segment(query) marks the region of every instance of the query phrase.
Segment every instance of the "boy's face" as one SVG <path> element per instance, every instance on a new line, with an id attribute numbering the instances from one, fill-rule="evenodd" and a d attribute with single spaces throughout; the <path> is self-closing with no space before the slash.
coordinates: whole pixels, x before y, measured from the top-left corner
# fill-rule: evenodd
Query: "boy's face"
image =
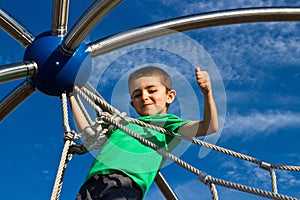
<path id="1" fill-rule="evenodd" d="M 148 76 L 150 77 L 141 77 L 135 80 L 130 81 L 129 85 L 129 89 L 132 100 L 131 104 L 139 115 L 144 116 L 152 115 L 157 114 L 165 114 L 167 111 L 167 104 L 172 103 L 175 98 L 176 94 L 175 90 L 168 90 L 161 82 L 159 77 Z"/>

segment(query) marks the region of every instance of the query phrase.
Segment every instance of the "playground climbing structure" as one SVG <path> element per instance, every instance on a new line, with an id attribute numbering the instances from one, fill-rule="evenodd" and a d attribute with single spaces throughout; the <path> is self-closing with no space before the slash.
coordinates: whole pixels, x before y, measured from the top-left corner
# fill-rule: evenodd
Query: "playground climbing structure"
<path id="1" fill-rule="evenodd" d="M 110 105 L 86 83 L 90 71 L 91 59 L 105 53 L 110 52 L 129 45 L 154 38 L 174 33 L 217 26 L 257 22 L 300 22 L 300 8 L 254 8 L 230 10 L 196 14 L 164 21 L 140 27 L 92 42 L 85 44 L 84 40 L 95 26 L 111 11 L 120 4 L 123 0 L 95 0 L 82 14 L 68 31 L 69 0 L 53 0 L 52 30 L 48 30 L 36 36 L 4 10 L 0 8 L 0 27 L 25 48 L 23 62 L 9 63 L 0 67 L 0 84 L 19 79 L 25 80 L 0 101 L 0 117 L 1 121 L 33 93 L 37 90 L 47 95 L 58 97 L 62 99 L 63 120 L 64 128 L 64 146 L 52 194 L 51 199 L 59 199 L 63 181 L 63 176 L 68 162 L 74 154 L 81 154 L 102 146 L 106 138 L 105 134 L 111 126 L 122 130 L 146 145 L 154 149 L 160 154 L 183 167 L 195 175 L 197 179 L 207 186 L 211 192 L 212 199 L 218 199 L 218 194 L 215 185 L 218 185 L 253 194 L 272 199 L 297 199 L 295 197 L 279 194 L 277 190 L 276 177 L 274 169 L 281 170 L 299 171 L 300 166 L 289 166 L 273 164 L 192 138 L 177 136 L 181 139 L 257 164 L 263 170 L 269 171 L 272 185 L 271 192 L 219 179 L 196 168 L 170 153 L 158 148 L 152 143 L 124 127 L 125 123 L 136 123 L 142 126 L 146 126 L 167 134 L 170 134 L 164 130 L 128 117 Z M 76 94 L 76 98 L 90 124 L 90 129 L 83 133 L 77 133 L 70 128 L 67 101 L 67 95 L 74 90 Z M 177 199 L 176 194 L 172 191 L 164 177 L 159 173 L 155 181 L 167 199 Z M 82 100 L 89 104 L 96 112 L 98 117 L 93 120 L 85 110 Z M 99 132 L 95 131 L 98 125 L 104 125 L 108 127 Z M 82 137 L 87 138 L 82 144 L 74 142 Z M 79 85 L 75 84 L 75 79 L 80 80 Z M 83 73 L 78 77 L 79 70 Z"/>

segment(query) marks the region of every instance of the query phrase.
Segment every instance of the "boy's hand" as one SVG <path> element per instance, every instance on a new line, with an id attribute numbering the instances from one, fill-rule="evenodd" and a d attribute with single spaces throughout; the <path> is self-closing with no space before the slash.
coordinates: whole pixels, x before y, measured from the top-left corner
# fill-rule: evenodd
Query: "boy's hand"
<path id="1" fill-rule="evenodd" d="M 201 71 L 200 67 L 196 67 L 196 76 L 197 82 L 202 91 L 202 93 L 207 95 L 208 94 L 210 93 L 212 89 L 211 88 L 210 76 L 209 75 L 206 71 Z"/>

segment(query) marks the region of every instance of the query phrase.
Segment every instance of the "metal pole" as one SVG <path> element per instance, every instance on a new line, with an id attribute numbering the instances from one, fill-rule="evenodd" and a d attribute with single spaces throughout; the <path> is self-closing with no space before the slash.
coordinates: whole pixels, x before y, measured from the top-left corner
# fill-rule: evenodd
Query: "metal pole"
<path id="1" fill-rule="evenodd" d="M 37 74 L 38 68 L 37 69 L 37 64 L 34 62 L 24 61 L 26 62 L 19 62 L 2 66 L 0 66 L 0 83 L 4 83 L 5 82 L 19 79 L 24 78 L 28 78 L 33 76 Z"/>
<path id="2" fill-rule="evenodd" d="M 0 101 L 0 121 L 1 121 L 12 111 L 20 104 L 32 94 L 35 90 L 33 86 L 30 82 L 26 81 L 25 82 L 20 84 L 13 90 L 12 90 L 10 94 L 9 94 Z"/>
<path id="3" fill-rule="evenodd" d="M 162 172 L 158 172 L 158 173 L 155 178 L 155 183 L 162 193 L 167 200 L 178 200 L 178 198 L 170 186 L 168 185 L 167 181 L 166 181 L 161 173 Z"/>
<path id="4" fill-rule="evenodd" d="M 258 22 L 263 22 L 296 21 L 300 21 L 300 8 L 252 8 L 248 9 L 239 9 L 235 10 L 221 11 L 187 16 L 165 21 L 160 22 L 128 31 L 103 39 L 90 43 L 88 49 L 92 56 L 95 57 L 101 54 L 143 41 L 154 38 L 174 33 L 203 28 L 225 25 Z"/>
<path id="5" fill-rule="evenodd" d="M 68 20 L 69 10 L 69 0 L 54 0 L 53 4 L 52 23 L 52 35 L 62 37 L 67 33 Z"/>
<path id="6" fill-rule="evenodd" d="M 16 40 L 20 43 L 25 47 L 29 46 L 34 40 L 35 38 L 32 33 L 31 33 L 11 16 L 10 15 L 0 8 L 0 27 Z"/>
<path id="7" fill-rule="evenodd" d="M 61 51 L 67 55 L 72 55 L 76 50 L 78 46 L 79 46 L 89 33 L 103 17 L 107 14 L 116 6 L 124 0 L 95 0 L 79 18 L 67 34 L 62 42 Z"/>

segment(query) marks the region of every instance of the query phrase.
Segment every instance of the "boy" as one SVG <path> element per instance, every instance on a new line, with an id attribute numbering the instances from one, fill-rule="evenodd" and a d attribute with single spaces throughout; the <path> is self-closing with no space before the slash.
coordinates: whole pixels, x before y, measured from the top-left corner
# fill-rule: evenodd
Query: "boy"
<path id="1" fill-rule="evenodd" d="M 86 199 L 105 199 L 109 200 L 116 199 L 124 199 L 135 200 L 142 199 L 148 190 L 161 166 L 164 160 L 156 151 L 142 144 L 138 141 L 125 133 L 117 129 L 117 130 L 110 134 L 109 138 L 105 145 L 98 155 L 93 164 L 88 175 L 87 180 L 80 190 L 77 196 L 77 200 Z M 129 76 L 128 85 L 131 98 L 131 105 L 141 117 L 139 119 L 145 122 L 160 126 L 166 129 L 175 135 L 178 133 L 188 136 L 204 136 L 216 132 L 218 128 L 218 123 L 216 107 L 213 99 L 210 79 L 207 72 L 201 71 L 199 67 L 196 68 L 196 74 L 197 82 L 204 96 L 204 109 L 203 120 L 199 121 L 195 121 L 183 120 L 174 115 L 166 114 L 169 106 L 174 100 L 176 96 L 176 91 L 172 89 L 172 84 L 170 76 L 160 68 L 150 66 L 139 69 L 135 71 Z M 133 124 L 128 124 L 126 127 L 162 148 L 171 152 L 180 141 L 173 137 Z M 73 111 L 74 119 L 80 132 L 88 125 L 83 119 L 73 98 L 75 97 L 70 97 L 71 106 Z"/>

